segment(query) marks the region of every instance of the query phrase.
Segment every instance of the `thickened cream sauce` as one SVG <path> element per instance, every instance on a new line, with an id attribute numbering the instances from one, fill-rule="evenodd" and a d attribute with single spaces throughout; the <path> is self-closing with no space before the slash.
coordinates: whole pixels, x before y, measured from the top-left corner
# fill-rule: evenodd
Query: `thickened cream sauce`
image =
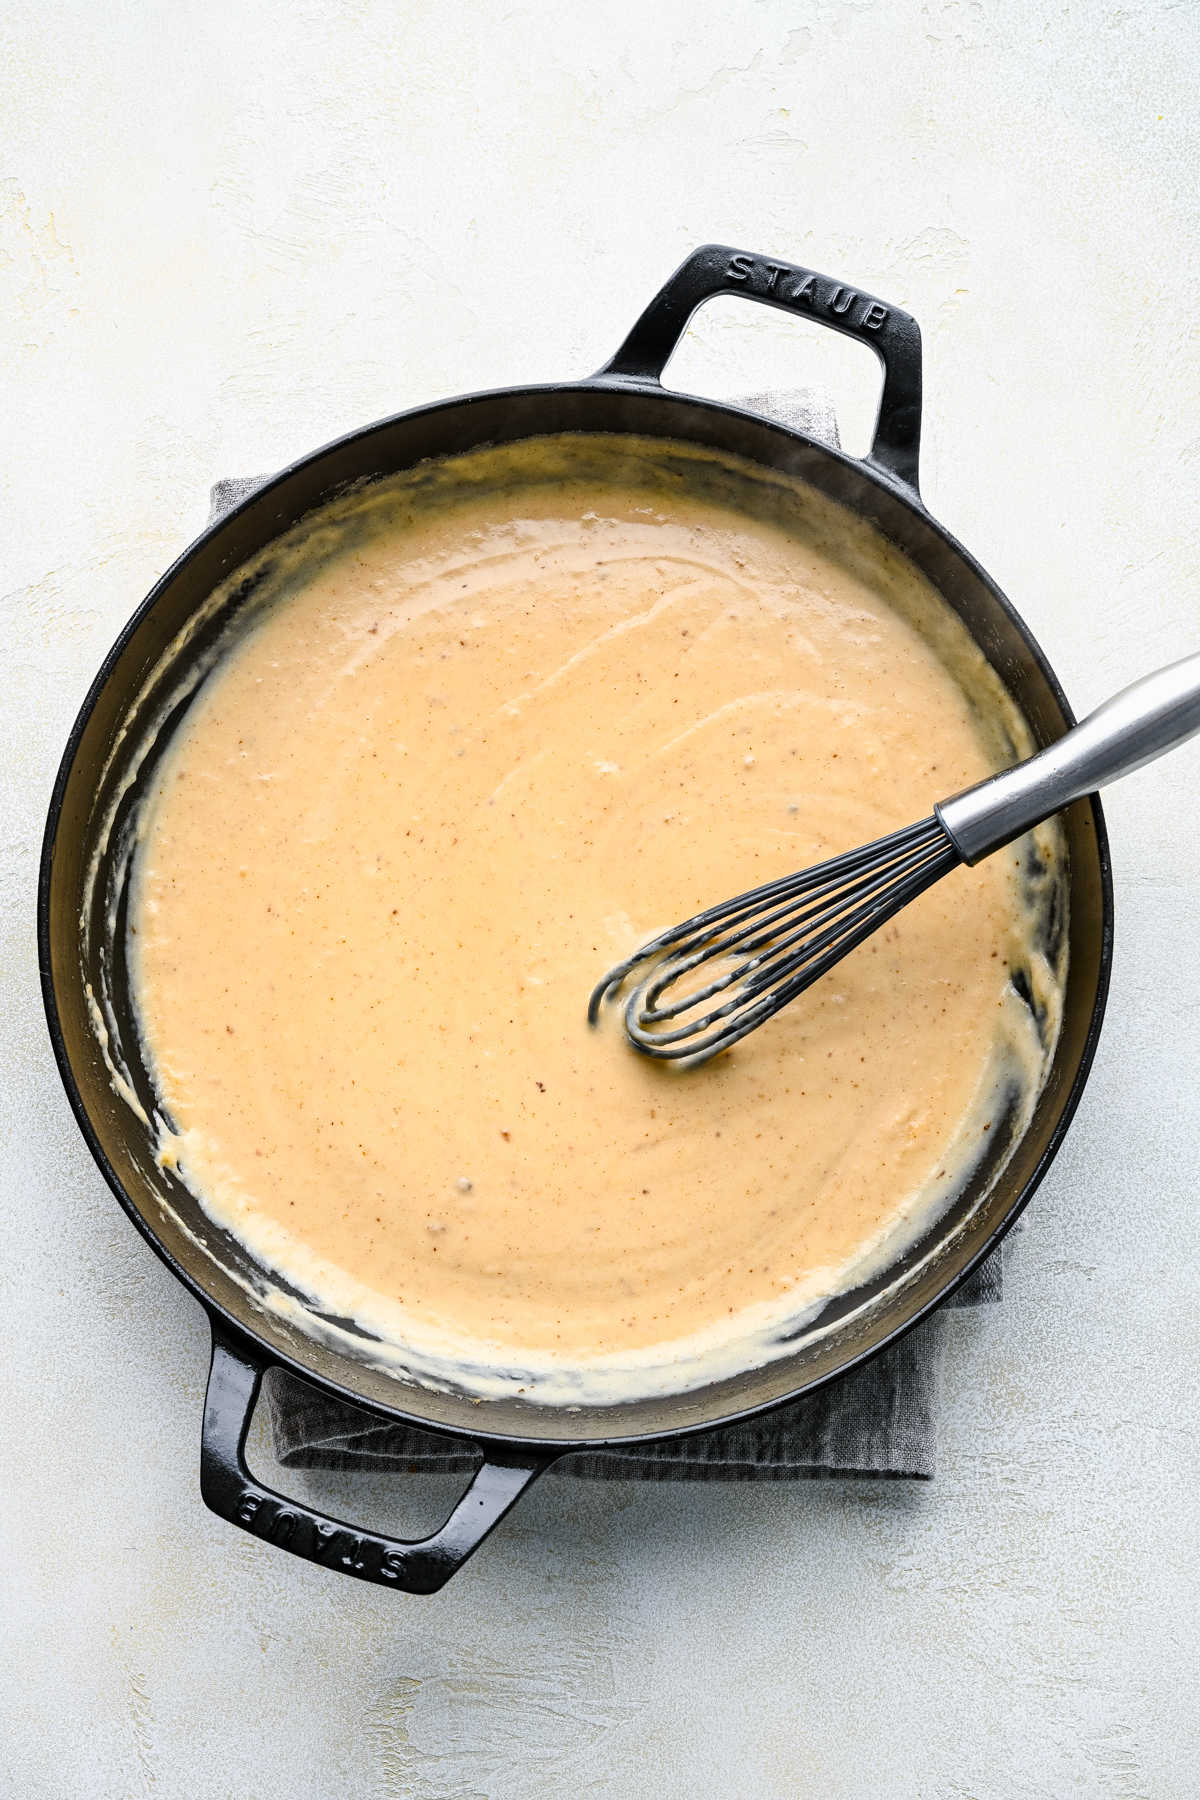
<path id="1" fill-rule="evenodd" d="M 493 1376 L 549 1398 L 608 1398 L 691 1383 L 767 1356 L 781 1326 L 906 1243 L 979 1159 L 1001 1089 L 1016 1081 L 1031 1106 L 1045 1054 L 1009 975 L 1034 955 L 1016 848 L 944 880 L 768 1026 L 702 1069 L 667 1069 L 629 1051 L 614 1017 L 590 1030 L 585 1001 L 597 977 L 649 935 L 706 904 L 899 827 L 1024 748 L 1022 729 L 966 635 L 902 559 L 815 495 L 788 489 L 752 507 L 681 449 L 668 477 L 661 445 L 631 452 L 552 441 L 480 454 L 348 497 L 280 553 L 162 761 L 141 824 L 130 932 L 140 1020 L 168 1123 L 161 1148 L 214 1216 L 319 1305 L 382 1334 L 412 1368 L 487 1391 Z"/>

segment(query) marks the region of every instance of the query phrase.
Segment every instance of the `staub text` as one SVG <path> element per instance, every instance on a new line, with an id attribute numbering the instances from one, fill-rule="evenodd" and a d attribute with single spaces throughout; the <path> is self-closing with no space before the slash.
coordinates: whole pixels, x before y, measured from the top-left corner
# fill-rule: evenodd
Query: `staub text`
<path id="1" fill-rule="evenodd" d="M 771 297 L 790 306 L 809 307 L 816 313 L 838 318 L 873 331 L 879 330 L 888 320 L 888 309 L 880 303 L 845 286 L 826 281 L 817 275 L 782 264 L 765 262 L 744 254 L 735 254 L 730 258 L 726 272 L 728 280 L 746 283 L 753 292 Z"/>

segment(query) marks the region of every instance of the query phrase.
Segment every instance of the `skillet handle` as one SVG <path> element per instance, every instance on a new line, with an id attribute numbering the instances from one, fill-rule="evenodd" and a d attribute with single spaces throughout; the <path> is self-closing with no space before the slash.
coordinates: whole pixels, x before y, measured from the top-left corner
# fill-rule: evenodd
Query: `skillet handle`
<path id="1" fill-rule="evenodd" d="M 366 1533 L 266 1488 L 250 1475 L 243 1446 L 267 1362 L 223 1331 L 214 1320 L 212 1361 L 204 1409 L 201 1451 L 201 1493 L 209 1508 L 227 1521 L 291 1553 L 362 1580 L 411 1593 L 429 1594 L 439 1590 L 469 1557 L 527 1487 L 556 1459 L 555 1453 L 514 1448 L 511 1452 L 492 1448 L 440 1530 L 420 1541 L 395 1540 Z"/>
<path id="2" fill-rule="evenodd" d="M 884 368 L 884 384 L 868 463 L 918 496 L 918 470 L 922 399 L 922 360 L 920 328 L 909 314 L 866 293 L 798 265 L 746 253 L 721 245 L 706 245 L 694 251 L 674 273 L 639 318 L 615 356 L 597 372 L 595 379 L 657 385 L 696 308 L 718 294 L 735 294 L 805 317 L 870 345 Z"/>

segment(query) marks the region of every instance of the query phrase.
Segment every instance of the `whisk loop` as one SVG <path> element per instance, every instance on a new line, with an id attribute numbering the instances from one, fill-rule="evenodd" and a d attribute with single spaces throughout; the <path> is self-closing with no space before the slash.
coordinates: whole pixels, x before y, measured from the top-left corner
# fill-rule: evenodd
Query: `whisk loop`
<path id="1" fill-rule="evenodd" d="M 606 975 L 590 996 L 588 1018 L 596 1024 L 602 1004 L 636 978 L 625 1004 L 625 1028 L 634 1047 L 654 1058 L 700 1062 L 730 1047 L 780 1010 L 894 914 L 962 860 L 936 815 L 844 855 L 746 892 L 702 912 L 653 939 Z M 718 970 L 697 987 L 677 990 L 693 971 L 712 963 Z"/>

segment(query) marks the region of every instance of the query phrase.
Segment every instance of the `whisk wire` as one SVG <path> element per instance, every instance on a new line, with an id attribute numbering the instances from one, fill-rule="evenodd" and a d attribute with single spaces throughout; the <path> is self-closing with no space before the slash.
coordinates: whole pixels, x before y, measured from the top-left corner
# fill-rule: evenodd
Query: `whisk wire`
<path id="1" fill-rule="evenodd" d="M 587 1015 L 594 1024 L 605 999 L 617 992 L 636 971 L 642 973 L 624 1005 L 625 1027 L 633 1044 L 649 1056 L 672 1060 L 702 1061 L 742 1039 L 824 974 L 890 917 L 962 860 L 936 817 L 932 817 L 843 855 L 735 896 L 658 935 L 606 976 L 592 994 Z M 721 957 L 734 962 L 696 989 L 664 999 L 691 972 Z M 721 994 L 729 995 L 721 1004 L 700 1010 Z"/>
<path id="2" fill-rule="evenodd" d="M 688 939 L 707 940 L 718 923 L 758 915 L 767 903 L 844 886 L 848 879 L 864 867 L 873 867 L 885 860 L 897 860 L 911 850 L 914 854 L 929 842 L 945 844 L 946 839 L 938 821 L 931 817 L 849 852 L 743 892 L 706 909 L 646 942 L 629 958 L 609 971 L 593 991 L 588 1006 L 589 1023 L 596 1024 L 603 999 L 620 988 L 634 969 L 670 948 L 685 953 Z"/>
<path id="3" fill-rule="evenodd" d="M 851 891 L 841 882 L 824 883 L 823 892 L 833 891 L 834 898 L 825 898 L 797 912 L 789 901 L 755 922 L 754 930 L 723 934 L 705 943 L 704 948 L 687 953 L 691 938 L 677 948 L 670 962 L 670 974 L 661 981 L 644 983 L 640 990 L 659 1018 L 667 1018 L 690 1009 L 744 977 L 755 976 L 739 990 L 747 999 L 772 981 L 775 966 L 793 946 L 804 942 L 808 956 L 818 951 L 836 934 L 836 921 L 844 921 L 854 902 L 867 903 L 876 893 L 884 898 L 897 879 L 895 864 L 889 864 Z M 658 995 L 704 961 L 736 951 L 745 951 L 750 959 L 698 990 L 693 990 L 664 1009 L 657 1005 Z M 835 926 L 835 933 L 813 938 L 813 930 L 828 925 Z M 904 879 L 923 863 L 904 864 Z M 941 857 L 940 847 L 932 846 L 927 857 Z M 777 929 L 786 923 L 786 933 L 780 937 Z"/>

